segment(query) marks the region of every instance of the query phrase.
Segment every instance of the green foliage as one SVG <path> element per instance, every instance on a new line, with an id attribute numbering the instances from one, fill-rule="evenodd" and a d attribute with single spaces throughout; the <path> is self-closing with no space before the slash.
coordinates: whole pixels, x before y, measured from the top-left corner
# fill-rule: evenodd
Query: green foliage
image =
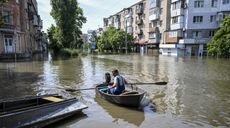
<path id="1" fill-rule="evenodd" d="M 58 54 L 62 57 L 72 57 L 83 56 L 87 56 L 87 53 L 84 52 L 78 49 L 74 49 L 64 48 L 63 49 L 62 48 Z"/>
<path id="2" fill-rule="evenodd" d="M 211 41 L 208 45 L 208 50 L 209 54 L 213 55 L 214 56 L 221 56 L 223 57 L 228 55 L 229 54 L 230 46 L 230 16 L 228 16 L 223 22 L 220 29 L 218 30 L 214 36 Z"/>
<path id="3" fill-rule="evenodd" d="M 54 26 L 55 25 L 50 25 L 52 26 L 48 29 L 47 33 L 48 31 L 49 44 L 49 48 L 53 50 L 55 54 L 56 53 L 57 53 L 59 52 L 61 48 L 63 48 L 62 42 L 60 42 L 60 36 L 61 38 L 60 34 L 60 30 L 59 28 Z"/>
<path id="4" fill-rule="evenodd" d="M 62 49 L 61 49 L 59 53 L 61 56 L 66 57 L 75 57 L 79 55 L 79 50 L 75 49 L 71 49 L 66 48 Z"/>
<path id="5" fill-rule="evenodd" d="M 54 48 L 62 48 L 59 46 L 62 46 L 64 48 L 80 48 L 82 44 L 81 37 L 82 31 L 81 33 L 82 24 L 86 22 L 86 18 L 83 15 L 83 11 L 79 6 L 78 2 L 75 0 L 51 0 L 51 7 L 52 5 L 51 15 L 54 19 L 56 23 L 57 27 L 56 26 L 55 32 L 52 27 L 52 34 L 54 38 L 52 39 L 55 39 L 53 43 L 57 43 Z M 50 27 L 49 31 L 51 29 Z"/>
<path id="6" fill-rule="evenodd" d="M 10 0 L 0 0 L 0 4 L 2 4 L 8 2 Z"/>
<path id="7" fill-rule="evenodd" d="M 100 37 L 97 37 L 97 45 L 99 52 L 103 52 L 107 50 L 109 50 L 113 52 L 117 52 L 125 48 L 125 44 L 126 32 L 125 32 L 122 30 L 117 30 L 113 27 L 109 27 Z M 132 43 L 130 43 L 134 40 L 132 35 L 128 34 L 127 33 L 127 38 L 128 46 L 129 50 L 132 46 Z"/>

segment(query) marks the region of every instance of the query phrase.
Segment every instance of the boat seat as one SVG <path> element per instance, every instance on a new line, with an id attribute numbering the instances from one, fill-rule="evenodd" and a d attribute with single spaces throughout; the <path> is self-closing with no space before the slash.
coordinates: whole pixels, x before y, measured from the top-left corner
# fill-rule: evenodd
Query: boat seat
<path id="1" fill-rule="evenodd" d="M 136 91 L 126 91 L 123 93 L 119 95 L 131 95 L 138 94 L 138 92 Z"/>
<path id="2" fill-rule="evenodd" d="M 43 97 L 45 98 L 41 98 L 43 99 L 54 102 L 60 102 L 65 100 L 60 98 L 54 97 Z"/>

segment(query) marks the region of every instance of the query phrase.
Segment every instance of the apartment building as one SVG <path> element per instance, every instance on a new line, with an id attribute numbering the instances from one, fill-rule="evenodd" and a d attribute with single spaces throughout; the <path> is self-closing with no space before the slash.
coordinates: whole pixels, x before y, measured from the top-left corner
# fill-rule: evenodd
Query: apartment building
<path id="1" fill-rule="evenodd" d="M 230 0 L 143 0 L 129 7 L 122 10 L 116 14 L 104 19 L 104 30 L 109 26 L 113 26 L 119 29 L 127 30 L 127 32 L 133 35 L 136 39 L 134 43 L 139 45 L 142 50 L 146 50 L 149 48 L 159 48 L 163 55 L 184 56 L 201 56 L 207 54 L 207 44 L 220 26 L 220 25 L 224 18 L 230 15 Z"/>
<path id="2" fill-rule="evenodd" d="M 141 0 L 141 1 L 129 7 L 122 10 L 116 14 L 104 19 L 104 29 L 105 29 L 110 26 L 113 26 L 118 29 L 122 29 L 126 31 L 128 32 L 126 33 L 132 34 L 135 39 L 134 43 L 138 46 L 139 50 L 143 51 L 147 51 L 150 48 L 159 48 L 159 44 L 164 42 L 163 36 L 163 32 L 169 29 L 170 27 L 170 0 Z"/>
<path id="3" fill-rule="evenodd" d="M 139 2 L 134 4 L 129 7 L 125 8 L 119 12 L 115 14 L 110 16 L 111 17 L 105 18 L 103 19 L 104 23 L 104 31 L 107 27 L 111 26 L 115 27 L 117 29 L 121 29 L 132 35 L 135 39 L 135 42 L 133 42 L 137 45 L 144 46 L 148 43 L 148 33 L 149 23 L 148 16 L 149 12 L 148 8 L 149 2 L 148 0 L 143 0 Z"/>
<path id="4" fill-rule="evenodd" d="M 164 32 L 170 29 L 170 0 L 150 0 L 149 13 L 149 43 L 151 44 L 155 44 L 156 47 L 159 48 L 159 44 L 160 44 L 164 43 L 165 39 L 164 41 L 165 35 L 164 37 Z"/>
<path id="5" fill-rule="evenodd" d="M 16 55 L 19 57 L 27 57 L 31 55 L 36 52 L 40 52 L 44 50 L 45 50 L 47 45 L 42 44 L 44 37 L 43 39 L 43 34 L 41 30 L 42 28 L 42 21 L 38 13 L 37 1 L 35 0 L 8 0 L 10 1 L 1 5 L 0 6 L 1 13 L 0 13 L 2 21 L 0 24 L 0 57 L 3 57 L 3 59 L 5 55 L 7 59 L 9 57 L 12 55 Z"/>
<path id="6" fill-rule="evenodd" d="M 170 30 L 165 32 L 166 39 L 164 43 L 160 45 L 163 55 L 186 56 L 196 56 L 200 55 L 201 56 L 207 54 L 207 44 L 220 26 L 220 24 L 224 18 L 230 15 L 230 0 L 171 0 L 171 11 L 170 13 L 171 17 Z"/>

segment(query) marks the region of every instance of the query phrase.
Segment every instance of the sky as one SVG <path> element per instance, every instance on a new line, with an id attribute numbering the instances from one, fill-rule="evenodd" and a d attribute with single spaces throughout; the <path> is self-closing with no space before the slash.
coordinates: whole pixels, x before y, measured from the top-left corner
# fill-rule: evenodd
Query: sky
<path id="1" fill-rule="evenodd" d="M 83 33 L 87 33 L 87 30 L 93 30 L 98 28 L 99 27 L 103 27 L 103 19 L 104 17 L 108 17 L 120 11 L 124 8 L 126 8 L 140 1 L 141 0 L 78 0 L 79 4 L 80 2 L 80 7 L 82 8 L 84 12 L 84 16 L 87 18 L 87 22 L 83 25 L 82 31 Z M 54 20 L 53 19 L 50 15 L 51 8 L 50 4 L 50 0 L 37 0 L 38 4 L 38 10 L 41 17 L 43 21 L 43 29 L 46 33 L 46 30 L 52 25 L 50 24 L 54 24 Z"/>

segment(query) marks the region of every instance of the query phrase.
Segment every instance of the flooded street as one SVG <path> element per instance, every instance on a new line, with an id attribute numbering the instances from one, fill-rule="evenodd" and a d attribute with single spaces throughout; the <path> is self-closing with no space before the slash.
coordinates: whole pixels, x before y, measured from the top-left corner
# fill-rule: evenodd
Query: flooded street
<path id="1" fill-rule="evenodd" d="M 46 61 L 21 62 L 13 63 L 0 63 L 0 99 L 19 97 L 27 95 L 33 95 L 52 94 L 56 93 L 68 97 L 77 97 L 90 108 L 84 110 L 80 116 L 76 116 L 53 125 L 52 127 L 66 127 L 70 128 L 95 127 L 108 127 L 112 128 L 119 127 L 129 127 L 127 128 L 140 127 L 146 128 L 151 127 L 157 128 L 174 127 L 180 128 L 195 127 L 211 127 L 215 126 L 224 127 L 230 127 L 230 59 L 196 58 L 178 58 L 174 57 L 146 55 L 142 56 L 137 53 L 132 55 L 107 55 L 89 56 L 63 60 L 53 60 L 50 58 Z M 115 68 L 119 69 L 121 74 L 131 83 L 140 82 L 144 83 L 148 82 L 163 81 L 167 81 L 168 85 L 137 85 L 141 88 L 147 91 L 148 93 L 141 107 L 137 109 L 133 109 L 117 106 L 106 101 L 96 94 L 94 90 L 87 90 L 79 92 L 67 92 L 64 88 L 72 88 L 77 89 L 94 87 L 96 84 L 104 81 L 104 74 L 111 71 Z"/>

